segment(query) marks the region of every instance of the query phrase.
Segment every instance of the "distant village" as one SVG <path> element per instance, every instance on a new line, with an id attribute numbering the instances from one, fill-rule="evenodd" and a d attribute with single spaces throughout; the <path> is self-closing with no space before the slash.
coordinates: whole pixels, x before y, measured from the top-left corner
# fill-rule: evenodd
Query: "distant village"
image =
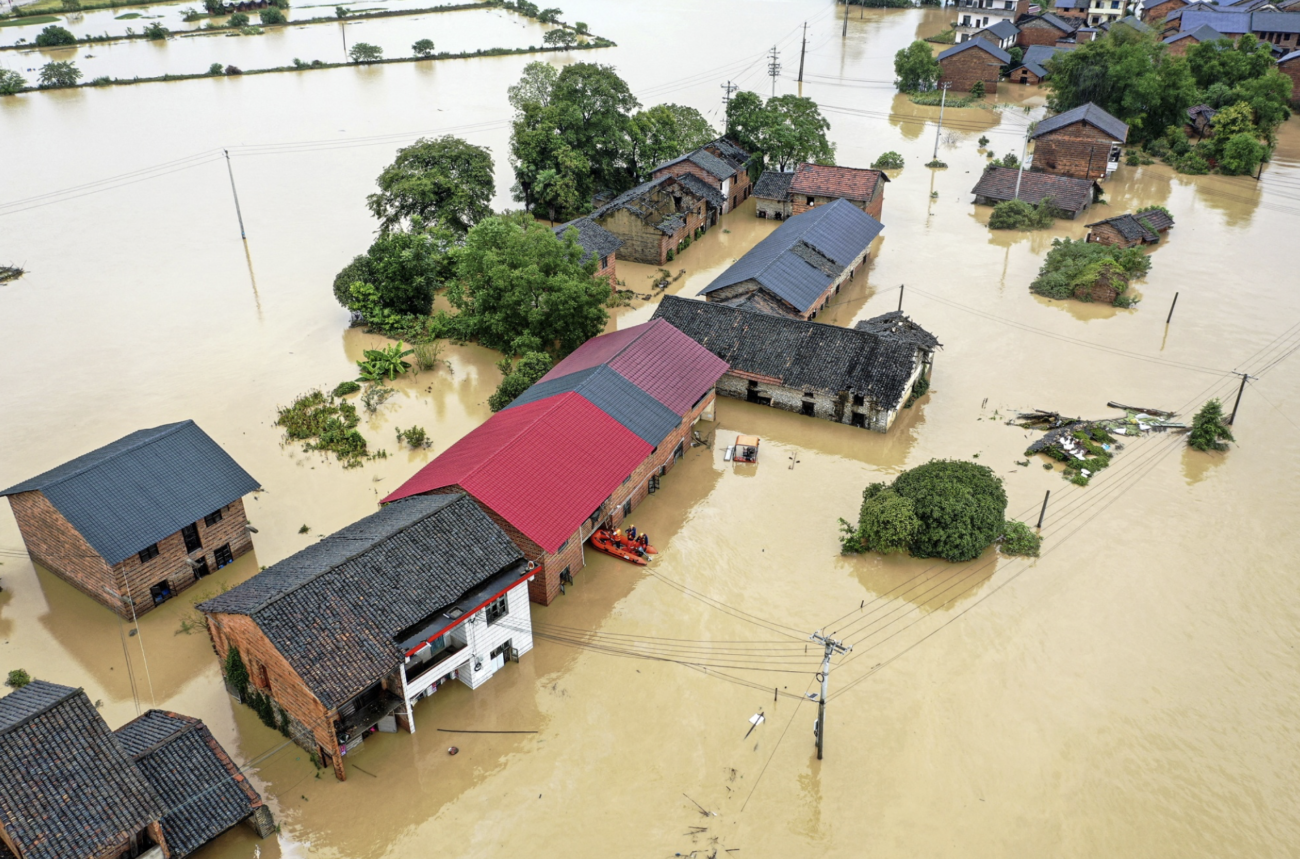
<path id="1" fill-rule="evenodd" d="M 863 277 L 887 222 L 888 169 L 802 160 L 777 170 L 727 133 L 652 167 L 649 179 L 617 194 L 597 190 L 583 215 L 549 228 L 577 242 L 593 276 L 617 289 L 620 261 L 662 267 L 726 218 L 755 217 L 778 225 L 693 297 L 662 295 L 650 321 L 587 339 L 487 420 L 385 494 L 377 510 L 198 605 L 228 691 L 340 780 L 349 778 L 349 761 L 375 732 L 413 732 L 441 688 L 457 682 L 490 697 L 494 675 L 534 647 L 531 604 L 551 605 L 581 573 L 592 550 L 639 566 L 655 562 L 654 536 L 635 532 L 633 513 L 652 499 L 715 414 L 719 395 L 873 433 L 888 433 L 906 408 L 929 389 L 942 340 L 961 337 L 895 310 L 840 328 L 817 320 L 843 289 Z M 0 699 L 0 858 L 182 857 L 240 823 L 266 837 L 275 825 L 263 800 L 199 718 L 155 709 L 114 731 L 81 691 L 40 676 Z M 192 420 L 132 432 L 4 489 L 31 559 L 130 623 L 251 551 L 256 537 L 243 502 L 262 485 Z M 1172 54 L 1199 43 L 1251 34 L 1271 45 L 1277 67 L 1300 86 L 1300 1 L 1249 0 L 1228 6 L 1180 0 L 1060 0 L 1047 11 L 1024 0 L 960 0 L 954 45 L 937 53 L 941 86 L 994 93 L 1002 80 L 1038 86 L 1049 77 L 1052 57 L 1125 28 L 1157 32 Z M 971 190 L 976 207 L 1015 201 L 1048 205 L 1057 218 L 1086 218 L 1129 144 L 1130 125 L 1090 102 L 1037 122 L 1028 164 L 989 166 Z M 1137 212 L 1088 223 L 1087 243 L 1127 249 L 1158 245 L 1174 224 L 1168 212 Z M 1215 110 L 1202 105 L 1187 115 L 1188 136 L 1213 132 Z M 762 463 L 760 439 L 736 439 L 727 458 Z M 210 802 L 176 801 L 196 782 L 210 787 Z M 1084 298 L 1112 301 L 1105 289 Z"/>

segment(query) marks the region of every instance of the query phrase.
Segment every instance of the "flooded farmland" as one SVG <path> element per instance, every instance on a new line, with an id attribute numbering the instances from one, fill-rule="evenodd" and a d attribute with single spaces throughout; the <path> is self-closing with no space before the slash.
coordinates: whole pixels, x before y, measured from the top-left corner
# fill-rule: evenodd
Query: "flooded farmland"
<path id="1" fill-rule="evenodd" d="M 1292 642 L 1300 617 L 1297 359 L 1286 360 L 1300 316 L 1292 243 L 1300 208 L 1300 119 L 1289 120 L 1260 179 L 1177 175 L 1164 166 L 1120 167 L 1088 221 L 1158 203 L 1177 219 L 1129 311 L 1036 298 L 1027 289 L 1054 237 L 1085 235 L 1083 221 L 1036 233 L 990 232 L 970 193 L 990 150 L 1019 153 L 1026 125 L 1045 111 L 1041 90 L 1006 85 L 1000 110 L 948 109 L 937 149 L 948 169 L 929 171 L 939 110 L 911 105 L 890 86 L 894 51 L 945 26 L 943 10 L 851 10 L 845 40 L 831 2 L 580 3 L 563 10 L 620 46 L 563 59 L 614 64 L 644 104 L 689 103 L 720 125 L 722 83 L 770 93 L 763 53 L 777 43 L 785 68 L 776 91 L 795 93 L 801 23 L 810 22 L 803 92 L 823 105 L 840 164 L 864 166 L 889 149 L 907 158 L 884 192 L 883 231 L 867 268 L 819 320 L 845 326 L 899 306 L 940 338 L 932 389 L 885 436 L 724 399 L 708 447 L 694 447 L 633 518 L 662 551 L 648 570 L 592 555 L 565 597 L 533 612 L 538 647 L 477 694 L 457 685 L 417 706 L 418 732 L 368 740 L 345 784 L 317 774 L 304 753 L 230 699 L 191 605 L 374 510 L 377 499 L 487 418 L 498 354 L 476 346 L 447 346 L 442 367 L 398 380 L 399 395 L 359 428 L 387 457 L 354 470 L 281 441 L 274 410 L 312 387 L 334 387 L 381 338 L 351 328 L 329 289 L 335 272 L 369 244 L 375 227 L 363 200 L 396 149 L 422 135 L 457 134 L 494 152 L 500 208 L 511 206 L 506 91 L 531 56 L 504 57 L 41 93 L 0 99 L 0 264 L 23 264 L 29 274 L 0 288 L 0 485 L 7 486 L 138 428 L 192 418 L 265 487 L 247 500 L 256 550 L 140 620 L 139 633 L 28 559 L 11 514 L 0 513 L 0 667 L 83 688 L 113 728 L 153 705 L 203 718 L 273 804 L 282 831 L 264 842 L 237 828 L 196 854 L 204 859 L 297 857 L 726 855 L 731 856 L 1294 856 L 1300 841 L 1300 659 Z M 1029 562 L 986 555 L 967 565 L 839 554 L 837 518 L 854 518 L 863 486 L 936 457 L 976 457 L 1005 478 L 1011 516 L 1033 521 L 1050 488 L 1043 557 Z M 1086 488 L 1022 458 L 1032 434 L 1003 422 L 1020 408 L 1102 416 L 1109 399 L 1188 413 L 1209 396 L 1236 397 L 1235 369 L 1251 373 L 1227 455 L 1198 454 L 1159 434 L 1133 443 Z M 670 264 L 670 292 L 691 297 L 772 229 L 747 203 Z M 826 759 L 816 760 L 812 735 L 817 654 L 803 645 L 815 629 L 844 636 L 855 649 L 832 669 Z M 110 75 L 206 66 L 193 44 L 112 46 Z M 315 38 L 339 41 L 333 24 L 256 37 L 195 39 L 195 43 L 279 45 L 267 62 L 311 56 Z M 393 51 L 477 11 L 366 23 L 391 30 Z M 641 642 L 652 660 L 569 646 L 571 629 Z M 724 463 L 722 450 L 738 431 L 764 438 L 760 465 Z M 655 268 L 618 262 L 619 277 L 636 293 L 654 295 Z M 431 431 L 430 450 L 399 451 L 394 430 L 417 423 Z M 654 299 L 616 311 L 611 328 L 649 319 Z M 248 240 L 241 242 L 222 148 L 229 150 Z M 456 734 L 469 726 L 530 734 Z M 683 28 L 729 38 L 682 39 Z"/>

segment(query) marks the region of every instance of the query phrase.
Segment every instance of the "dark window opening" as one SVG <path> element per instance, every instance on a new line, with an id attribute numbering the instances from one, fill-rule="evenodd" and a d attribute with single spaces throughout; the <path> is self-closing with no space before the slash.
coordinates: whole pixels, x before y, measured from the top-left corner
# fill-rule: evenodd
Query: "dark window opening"
<path id="1" fill-rule="evenodd" d="M 215 549 L 213 553 L 217 568 L 220 569 L 233 562 L 234 558 L 229 542 Z"/>
<path id="2" fill-rule="evenodd" d="M 815 416 L 814 403 L 810 401 L 804 401 L 801 405 L 802 414 L 806 416 Z"/>
<path id="3" fill-rule="evenodd" d="M 684 454 L 684 441 L 678 443 L 673 453 L 675 459 L 679 459 L 683 458 Z"/>
<path id="4" fill-rule="evenodd" d="M 630 516 L 632 511 L 632 502 L 631 497 L 625 501 L 623 507 L 624 517 Z"/>
<path id="5" fill-rule="evenodd" d="M 809 207 L 815 205 L 815 197 L 811 196 L 806 196 L 806 203 Z"/>
<path id="6" fill-rule="evenodd" d="M 159 550 L 157 545 L 155 542 L 138 553 L 141 562 L 144 563 L 159 555 Z"/>
<path id="7" fill-rule="evenodd" d="M 198 565 L 194 569 L 195 578 L 198 579 L 209 575 L 211 571 L 208 565 L 206 558 L 202 558 L 198 561 Z"/>
<path id="8" fill-rule="evenodd" d="M 853 395 L 852 400 L 852 404 L 855 406 L 860 407 L 865 405 L 865 395 Z"/>
<path id="9" fill-rule="evenodd" d="M 222 520 L 223 516 L 223 511 L 219 509 L 204 517 L 204 521 L 206 526 L 210 527 L 216 524 Z"/>
<path id="10" fill-rule="evenodd" d="M 164 603 L 174 595 L 169 582 L 166 579 L 150 588 L 150 595 L 155 606 Z"/>
<path id="11" fill-rule="evenodd" d="M 512 640 L 508 639 L 496 648 L 491 651 L 489 655 L 490 660 L 495 660 L 500 657 L 505 661 L 517 661 L 518 656 L 513 647 Z"/>
<path id="12" fill-rule="evenodd" d="M 856 412 L 851 415 L 851 425 L 855 427 L 864 428 L 866 427 L 866 415 L 860 412 Z"/>
<path id="13" fill-rule="evenodd" d="M 195 551 L 202 548 L 202 544 L 199 536 L 198 529 L 196 524 L 190 524 L 183 527 L 181 531 L 187 553 Z"/>
<path id="14" fill-rule="evenodd" d="M 608 267 L 608 256 L 603 256 L 600 260 L 600 268 L 602 269 Z"/>
<path id="15" fill-rule="evenodd" d="M 489 624 L 494 623 L 508 615 L 509 608 L 508 603 L 508 596 L 503 594 L 492 602 L 486 608 L 486 617 Z"/>

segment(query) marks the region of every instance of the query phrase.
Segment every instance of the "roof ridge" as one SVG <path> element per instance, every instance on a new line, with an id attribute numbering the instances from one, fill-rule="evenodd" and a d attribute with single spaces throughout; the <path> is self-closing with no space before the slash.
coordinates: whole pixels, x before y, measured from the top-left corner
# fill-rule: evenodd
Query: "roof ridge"
<path id="1" fill-rule="evenodd" d="M 0 736 L 4 736 L 28 724 L 56 707 L 61 705 L 84 691 L 82 687 L 63 687 L 68 690 L 57 698 L 49 702 L 10 725 L 0 727 Z M 37 681 L 49 686 L 56 686 L 61 685 L 43 681 Z"/>
<path id="2" fill-rule="evenodd" d="M 194 425 L 193 419 L 187 419 L 183 421 L 135 431 L 140 433 L 166 428 L 167 431 L 132 444 L 112 454 L 106 458 L 92 462 L 44 484 L 38 489 L 26 491 L 43 491 L 48 488 L 60 484 L 94 469 L 125 454 L 139 449 L 169 436 L 189 425 Z M 88 456 L 103 448 L 116 443 L 112 441 L 82 455 Z M 16 485 L 32 482 L 42 475 L 38 475 Z M 42 473 L 47 473 L 60 466 L 55 466 Z"/>
<path id="3" fill-rule="evenodd" d="M 203 726 L 202 721 L 196 718 L 155 708 L 150 710 L 112 732 L 116 736 L 118 732 L 142 720 L 151 713 L 159 713 L 169 718 L 184 720 L 183 724 L 178 727 L 162 739 L 147 747 L 137 754 L 129 755 L 133 762 L 137 762 L 174 741 L 181 736 L 194 731 Z"/>

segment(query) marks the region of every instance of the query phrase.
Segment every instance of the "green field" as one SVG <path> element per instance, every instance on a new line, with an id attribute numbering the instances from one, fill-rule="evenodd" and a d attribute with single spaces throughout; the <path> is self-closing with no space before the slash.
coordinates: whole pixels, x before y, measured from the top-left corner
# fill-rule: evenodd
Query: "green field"
<path id="1" fill-rule="evenodd" d="M 22 26 L 34 24 L 45 24 L 59 21 L 60 17 L 49 15 L 42 16 L 34 16 L 11 19 L 0 20 L 0 27 L 18 26 Z"/>

